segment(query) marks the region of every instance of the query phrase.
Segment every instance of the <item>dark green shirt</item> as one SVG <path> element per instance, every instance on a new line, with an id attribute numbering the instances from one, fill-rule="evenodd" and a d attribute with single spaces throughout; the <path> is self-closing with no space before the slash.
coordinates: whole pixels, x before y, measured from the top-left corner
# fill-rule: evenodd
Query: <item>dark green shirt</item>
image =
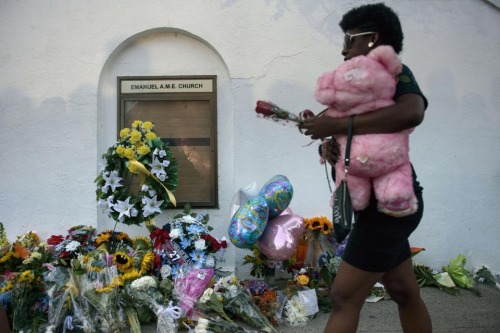
<path id="1" fill-rule="evenodd" d="M 407 93 L 414 93 L 420 95 L 424 99 L 425 107 L 426 109 L 428 105 L 428 101 L 421 91 L 416 81 L 412 72 L 407 66 L 403 64 L 403 67 L 401 73 L 397 75 L 398 81 L 394 98 L 395 99 L 398 97 Z"/>

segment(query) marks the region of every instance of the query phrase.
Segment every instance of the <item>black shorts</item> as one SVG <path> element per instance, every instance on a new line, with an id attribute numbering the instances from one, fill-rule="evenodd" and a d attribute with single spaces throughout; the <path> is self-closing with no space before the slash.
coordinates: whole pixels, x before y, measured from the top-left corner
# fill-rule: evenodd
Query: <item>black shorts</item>
<path id="1" fill-rule="evenodd" d="M 400 218 L 393 217 L 379 212 L 376 207 L 377 205 L 373 192 L 369 206 L 365 209 L 357 214 L 357 218 L 350 233 L 342 259 L 351 265 L 362 270 L 372 272 L 386 272 L 391 270 L 399 265 L 406 260 L 411 257 L 410 247 L 408 239 L 412 232 L 416 229 L 420 222 L 423 214 L 424 206 L 422 194 L 422 189 L 419 185 L 414 174 L 414 189 L 419 203 L 417 212 L 411 215 Z"/>

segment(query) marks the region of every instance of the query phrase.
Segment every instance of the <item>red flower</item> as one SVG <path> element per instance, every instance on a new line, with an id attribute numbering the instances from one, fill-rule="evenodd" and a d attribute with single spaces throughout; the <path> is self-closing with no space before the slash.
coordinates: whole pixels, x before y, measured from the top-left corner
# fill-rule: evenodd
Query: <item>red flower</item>
<path id="1" fill-rule="evenodd" d="M 57 245 L 63 241 L 64 239 L 65 238 L 61 235 L 53 235 L 47 239 L 47 243 L 50 245 Z"/>
<path id="2" fill-rule="evenodd" d="M 262 101 L 258 100 L 260 101 L 257 101 L 256 112 L 265 116 L 270 116 L 274 115 L 279 108 L 274 104 L 270 102 Z"/>

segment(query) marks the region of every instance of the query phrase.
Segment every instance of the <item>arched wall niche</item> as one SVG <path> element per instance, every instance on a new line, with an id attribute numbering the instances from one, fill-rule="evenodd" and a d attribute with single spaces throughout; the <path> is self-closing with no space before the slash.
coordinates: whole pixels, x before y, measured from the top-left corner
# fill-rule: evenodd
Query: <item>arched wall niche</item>
<path id="1" fill-rule="evenodd" d="M 224 155 L 224 164 L 218 162 L 218 173 L 226 176 L 219 179 L 219 200 L 221 204 L 220 211 L 226 212 L 225 202 L 229 202 L 229 198 L 234 184 L 233 175 L 233 159 L 227 157 L 233 156 L 232 148 L 233 136 L 233 118 L 231 85 L 229 71 L 222 57 L 214 47 L 200 37 L 179 29 L 171 28 L 157 28 L 138 33 L 126 39 L 115 48 L 106 61 L 100 74 L 98 89 L 97 122 L 97 168 L 100 170 L 101 156 L 117 139 L 117 114 L 118 110 L 117 89 L 117 77 L 124 76 L 163 76 L 196 75 L 217 75 L 217 141 L 219 162 Z M 115 228 L 115 222 L 109 218 L 98 209 L 97 214 L 97 227 L 99 231 Z M 134 235 L 146 233 L 145 227 L 120 225 L 120 230 Z M 168 219 L 168 212 L 156 217 L 157 224 L 163 224 L 162 220 Z M 219 229 L 223 233 L 222 226 L 215 226 L 214 233 Z M 224 188 L 229 189 L 226 195 Z M 211 220 L 214 213 L 210 212 Z"/>

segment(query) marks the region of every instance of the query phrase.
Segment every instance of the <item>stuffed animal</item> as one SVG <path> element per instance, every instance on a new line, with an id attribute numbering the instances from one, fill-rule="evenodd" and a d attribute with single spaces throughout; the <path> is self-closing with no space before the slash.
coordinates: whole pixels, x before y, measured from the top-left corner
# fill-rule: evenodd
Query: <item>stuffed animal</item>
<path id="1" fill-rule="evenodd" d="M 372 187 L 378 202 L 378 210 L 388 215 L 400 217 L 412 214 L 417 210 L 418 202 L 413 189 L 412 169 L 409 159 L 409 135 L 413 129 L 409 129 L 402 132 L 383 134 L 354 135 L 352 139 L 350 161 L 347 177 L 347 181 L 354 210 L 362 210 L 368 206 Z M 379 46 L 372 50 L 369 54 L 355 57 L 345 62 L 332 71 L 325 73 L 319 78 L 315 95 L 317 101 L 329 107 L 324 115 L 332 117 L 343 117 L 362 114 L 394 104 L 393 98 L 397 82 L 397 74 L 401 72 L 402 64 L 394 50 L 389 46 Z M 335 167 L 337 186 L 344 176 L 344 158 L 346 139 L 346 135 L 335 136 L 341 147 L 341 156 Z"/>

